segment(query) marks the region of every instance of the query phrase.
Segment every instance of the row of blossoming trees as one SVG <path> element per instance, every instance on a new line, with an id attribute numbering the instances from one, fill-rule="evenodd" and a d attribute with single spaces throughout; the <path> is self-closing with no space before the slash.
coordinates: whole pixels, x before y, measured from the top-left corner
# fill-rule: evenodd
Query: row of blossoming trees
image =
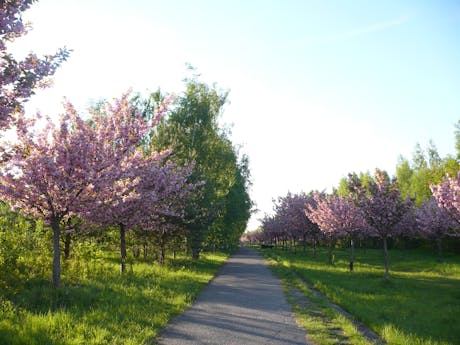
<path id="1" fill-rule="evenodd" d="M 91 121 L 85 121 L 77 113 L 70 103 L 66 104 L 65 111 L 57 125 L 51 119 L 18 117 L 15 127 L 18 140 L 4 147 L 4 162 L 0 176 L 0 197 L 20 213 L 40 219 L 52 228 L 54 253 L 53 268 L 53 285 L 58 286 L 60 282 L 60 238 L 64 226 L 71 217 L 77 217 L 91 224 L 102 226 L 118 226 L 120 236 L 121 268 L 124 272 L 126 255 L 125 234 L 127 229 L 141 228 L 146 231 L 156 230 L 172 219 L 184 220 L 184 207 L 193 201 L 193 197 L 200 185 L 188 183 L 191 167 L 180 167 L 167 160 L 168 152 L 159 152 L 144 153 L 140 144 L 143 138 L 156 124 L 164 111 L 163 107 L 155 119 L 148 124 L 130 105 L 127 94 L 107 106 L 101 115 L 91 117 Z"/>
<path id="2" fill-rule="evenodd" d="M 295 249 L 296 244 L 300 242 L 304 245 L 310 241 L 316 256 L 316 246 L 318 242 L 326 243 L 329 249 L 329 262 L 333 263 L 333 249 L 337 241 L 347 239 L 351 242 L 350 270 L 353 270 L 355 241 L 359 239 L 374 238 L 380 239 L 383 247 L 386 276 L 389 280 L 388 249 L 388 239 L 393 237 L 412 238 L 420 237 L 429 239 L 436 243 L 440 254 L 442 239 L 447 236 L 460 236 L 460 176 L 456 178 L 446 177 L 439 185 L 431 185 L 433 196 L 416 208 L 411 199 L 402 200 L 396 179 L 390 179 L 385 172 L 377 169 L 373 178 L 365 183 L 356 176 L 350 174 L 347 180 L 349 195 L 328 194 L 315 192 L 295 194 L 288 193 L 285 197 L 281 197 L 275 202 L 274 215 L 266 215 L 262 220 L 262 231 L 249 234 L 244 240 L 251 242 L 261 242 L 286 245 L 288 243 Z"/>
<path id="3" fill-rule="evenodd" d="M 47 78 L 53 75 L 57 67 L 68 57 L 69 51 L 64 48 L 55 54 L 39 58 L 32 53 L 19 62 L 7 51 L 8 45 L 27 31 L 28 26 L 22 22 L 21 13 L 29 8 L 34 0 L 10 0 L 0 2 L 0 128 L 2 132 L 0 184 L 0 199 L 6 206 L 30 219 L 38 220 L 51 229 L 53 250 L 52 282 L 56 288 L 61 284 L 61 241 L 65 237 L 65 258 L 69 254 L 70 234 L 100 229 L 117 229 L 119 246 L 121 272 L 126 271 L 127 245 L 127 230 L 147 236 L 152 234 L 161 250 L 159 261 L 164 262 L 166 243 L 171 242 L 187 242 L 195 259 L 204 245 L 227 245 L 238 240 L 245 228 L 252 204 L 248 196 L 249 174 L 246 157 L 239 161 L 237 151 L 225 134 L 219 130 L 217 118 L 227 97 L 195 80 L 188 80 L 186 93 L 179 97 L 166 116 L 172 97 L 153 94 L 146 100 L 126 94 L 112 102 L 103 102 L 83 118 L 69 101 L 65 103 L 63 113 L 57 121 L 40 114 L 25 114 L 23 105 L 38 87 L 48 87 Z M 12 136 L 11 142 L 6 142 L 6 129 Z M 12 230 L 1 227 L 0 234 Z M 0 265 L 4 253 L 0 249 Z"/>

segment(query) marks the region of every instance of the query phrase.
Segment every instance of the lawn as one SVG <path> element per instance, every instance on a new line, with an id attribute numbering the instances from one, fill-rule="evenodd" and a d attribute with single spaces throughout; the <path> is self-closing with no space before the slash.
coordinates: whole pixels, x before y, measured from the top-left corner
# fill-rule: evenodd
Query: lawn
<path id="1" fill-rule="evenodd" d="M 440 262 L 429 251 L 415 250 L 390 250 L 390 283 L 384 282 L 383 254 L 381 250 L 358 250 L 354 272 L 348 272 L 348 262 L 349 252 L 345 250 L 335 250 L 336 261 L 334 265 L 327 265 L 327 250 L 320 250 L 316 259 L 309 252 L 305 253 L 299 252 L 295 255 L 278 249 L 265 249 L 265 254 L 278 260 L 277 269 L 292 270 L 323 293 L 331 300 L 349 312 L 357 319 L 374 330 L 390 344 L 405 344 L 409 345 L 426 344 L 460 344 L 460 255 L 448 255 Z"/>
<path id="2" fill-rule="evenodd" d="M 0 344 L 19 345 L 33 345 L 112 344 L 127 345 L 154 344 L 157 333 L 171 318 L 180 313 L 189 306 L 197 294 L 214 275 L 225 260 L 227 253 L 204 254 L 199 261 L 183 258 L 172 260 L 164 267 L 146 262 L 131 263 L 126 274 L 121 277 L 118 270 L 118 260 L 109 254 L 83 279 L 79 282 L 64 275 L 64 286 L 58 289 L 52 289 L 48 280 L 30 280 L 13 289 L 0 289 Z"/>

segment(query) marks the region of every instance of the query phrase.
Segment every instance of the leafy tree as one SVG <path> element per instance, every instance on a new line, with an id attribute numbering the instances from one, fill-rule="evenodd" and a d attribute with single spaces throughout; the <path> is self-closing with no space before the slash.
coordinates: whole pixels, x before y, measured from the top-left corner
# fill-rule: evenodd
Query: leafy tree
<path id="1" fill-rule="evenodd" d="M 69 52 L 66 48 L 60 49 L 53 55 L 46 55 L 41 59 L 35 53 L 30 53 L 21 61 L 17 61 L 7 49 L 8 43 L 12 43 L 15 39 L 25 35 L 30 28 L 30 24 L 23 23 L 21 14 L 30 7 L 34 0 L 5 0 L 0 2 L 0 128 L 8 127 L 13 113 L 22 110 L 23 103 L 29 99 L 37 87 L 46 87 L 50 85 L 50 81 L 46 78 L 52 76 L 61 63 L 68 58 Z"/>
<path id="2" fill-rule="evenodd" d="M 422 235 L 434 241 L 437 247 L 439 258 L 442 254 L 442 239 L 447 236 L 459 235 L 459 233 L 454 231 L 454 229 L 458 228 L 458 224 L 453 220 L 448 212 L 445 208 L 439 206 L 435 199 L 432 198 L 421 205 L 416 211 L 416 220 Z"/>
<path id="3" fill-rule="evenodd" d="M 316 194 L 314 197 L 316 204 L 315 206 L 308 205 L 305 211 L 306 215 L 312 222 L 316 223 L 328 239 L 329 247 L 329 263 L 333 264 L 333 256 L 332 251 L 333 241 L 346 235 L 350 236 L 351 242 L 350 271 L 353 271 L 354 259 L 354 239 L 358 233 L 363 233 L 369 229 L 362 212 L 352 201 L 345 197 L 334 195 L 327 196 Z"/>
<path id="4" fill-rule="evenodd" d="M 433 141 L 431 139 L 425 153 L 419 144 L 416 145 L 411 163 L 405 158 L 401 156 L 398 160 L 398 164 L 396 168 L 396 174 L 401 193 L 402 199 L 410 198 L 414 200 L 417 206 L 430 199 L 432 194 L 429 186 L 433 183 L 439 183 L 446 174 L 455 175 L 458 169 L 458 162 L 452 157 L 448 156 L 442 160 Z"/>
<path id="5" fill-rule="evenodd" d="M 460 223 L 460 174 L 458 174 L 456 178 L 450 177 L 445 177 L 442 182 L 436 185 L 434 184 L 430 185 L 430 188 L 433 193 L 434 198 L 440 207 L 446 210 L 452 218 L 458 223 Z"/>
<path id="6" fill-rule="evenodd" d="M 402 199 L 406 199 L 412 197 L 411 182 L 414 171 L 413 171 L 408 160 L 402 156 L 399 156 L 397 165 L 396 170 L 396 175 L 399 186 Z"/>
<path id="7" fill-rule="evenodd" d="M 454 131 L 455 137 L 456 157 L 457 161 L 460 161 L 460 121 L 459 119 L 455 125 L 455 133 Z"/>
<path id="8" fill-rule="evenodd" d="M 244 195 L 240 198 L 236 198 L 230 194 L 239 191 L 246 193 L 245 189 L 238 187 L 238 179 L 245 176 L 238 173 L 237 156 L 233 147 L 225 132 L 219 127 L 218 119 L 227 100 L 228 93 L 194 79 L 186 79 L 186 91 L 177 97 L 174 105 L 166 118 L 159 125 L 157 131 L 152 134 L 152 145 L 159 149 L 173 149 L 171 159 L 181 165 L 193 162 L 194 166 L 192 177 L 194 182 L 205 181 L 202 192 L 194 201 L 194 207 L 188 207 L 186 214 L 188 232 L 187 239 L 193 257 L 197 259 L 206 239 L 215 244 L 231 238 L 235 241 L 240 237 L 245 215 L 240 220 L 238 236 L 228 236 L 223 233 L 228 226 L 232 226 L 230 219 L 226 214 L 236 207 L 250 207 Z M 157 93 L 150 97 L 155 100 L 162 97 Z"/>
<path id="9" fill-rule="evenodd" d="M 94 116 L 91 122 L 82 120 L 71 104 L 67 103 L 64 114 L 60 118 L 59 126 L 55 125 L 51 119 L 47 118 L 45 127 L 41 130 L 35 130 L 33 126 L 40 116 L 30 120 L 20 116 L 16 128 L 19 143 L 14 145 L 9 151 L 10 158 L 3 166 L 3 172 L 0 176 L 0 198 L 20 212 L 43 220 L 52 229 L 54 253 L 53 260 L 53 285 L 57 288 L 60 284 L 60 240 L 61 227 L 71 215 L 84 214 L 86 210 L 94 208 L 94 196 L 105 192 L 108 182 L 117 181 L 119 167 L 126 163 L 126 157 L 135 152 L 143 137 L 149 129 L 149 125 L 141 119 L 132 117 L 127 94 L 106 107 L 107 116 Z M 126 186 L 122 180 L 116 193 L 126 193 L 133 183 L 129 180 Z"/>
<path id="10" fill-rule="evenodd" d="M 378 237 L 382 239 L 383 243 L 385 270 L 385 280 L 389 280 L 388 250 L 387 243 L 388 238 L 398 234 L 399 230 L 398 225 L 410 209 L 411 205 L 409 201 L 402 201 L 396 180 L 391 180 L 386 172 L 376 169 L 374 180 L 369 183 L 367 191 L 361 184 L 354 184 L 351 189 L 357 196 L 356 203 L 361 209 L 364 215 L 366 221 Z"/>
<path id="11" fill-rule="evenodd" d="M 275 204 L 275 211 L 284 232 L 289 240 L 293 242 L 294 252 L 296 252 L 296 244 L 301 239 L 304 243 L 304 250 L 305 248 L 305 242 L 308 237 L 311 225 L 311 221 L 305 216 L 304 209 L 305 209 L 308 197 L 305 193 L 301 193 L 295 194 L 288 192 L 286 196 L 278 198 L 277 204 Z"/>
<path id="12" fill-rule="evenodd" d="M 235 245 L 238 243 L 239 239 L 245 231 L 249 218 L 250 218 L 253 205 L 249 195 L 250 181 L 249 161 L 247 156 L 243 156 L 239 162 L 236 169 L 234 182 L 225 198 L 225 213 L 222 218 L 223 227 L 222 231 L 225 235 L 224 238 L 224 242 Z"/>

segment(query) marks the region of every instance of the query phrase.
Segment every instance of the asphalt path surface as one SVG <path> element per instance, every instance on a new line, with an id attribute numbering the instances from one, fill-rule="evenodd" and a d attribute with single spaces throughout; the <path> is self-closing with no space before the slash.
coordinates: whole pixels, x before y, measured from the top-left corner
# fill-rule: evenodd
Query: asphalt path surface
<path id="1" fill-rule="evenodd" d="M 263 260 L 255 250 L 248 248 L 241 248 L 228 259 L 214 279 L 205 287 L 192 306 L 185 312 L 176 318 L 160 333 L 158 340 L 160 345 L 212 345 L 248 345 L 253 344 L 290 345 L 307 344 L 305 331 L 297 326 L 292 315 L 292 311 L 281 289 L 280 281 L 276 278 L 266 266 Z"/>

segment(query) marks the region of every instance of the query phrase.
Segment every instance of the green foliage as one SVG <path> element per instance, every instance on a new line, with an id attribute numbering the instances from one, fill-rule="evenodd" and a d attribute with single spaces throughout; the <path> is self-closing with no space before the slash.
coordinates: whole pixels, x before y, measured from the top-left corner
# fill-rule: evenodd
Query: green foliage
<path id="1" fill-rule="evenodd" d="M 459 119 L 455 125 L 455 133 L 454 131 L 455 137 L 456 157 L 456 158 L 459 162 L 460 160 L 460 121 Z"/>
<path id="2" fill-rule="evenodd" d="M 340 179 L 338 187 L 336 191 L 336 193 L 338 196 L 347 197 L 350 195 L 350 190 L 347 181 L 348 180 L 344 177 Z"/>
<path id="3" fill-rule="evenodd" d="M 15 289 L 21 282 L 31 276 L 42 277 L 46 276 L 49 272 L 49 264 L 52 253 L 50 233 L 45 228 L 42 222 L 26 218 L 10 210 L 9 206 L 0 202 L 0 288 L 8 288 Z"/>
<path id="4" fill-rule="evenodd" d="M 398 162 L 396 169 L 396 175 L 401 192 L 402 199 L 410 198 L 415 200 L 416 207 L 431 197 L 430 184 L 434 184 L 439 183 L 446 174 L 456 176 L 458 169 L 458 163 L 453 157 L 448 156 L 443 159 L 441 158 L 433 141 L 430 141 L 425 153 L 420 144 L 416 144 L 411 163 L 407 158 L 400 156 Z"/>
<path id="5" fill-rule="evenodd" d="M 392 266 L 392 280 L 389 284 L 382 279 L 381 250 L 357 251 L 355 271 L 350 273 L 348 267 L 348 250 L 336 250 L 336 260 L 333 266 L 327 264 L 327 250 L 321 249 L 316 259 L 302 254 L 293 255 L 285 251 L 277 250 L 266 251 L 277 256 L 284 264 L 286 269 L 292 270 L 350 313 L 375 331 L 390 344 L 424 344 L 436 345 L 457 344 L 460 337 L 460 326 L 457 319 L 460 314 L 460 263 L 459 256 L 451 254 L 445 257 L 443 262 L 439 262 L 434 254 L 426 251 L 391 250 Z"/>
<path id="6" fill-rule="evenodd" d="M 219 126 L 218 119 L 227 101 L 228 92 L 217 89 L 216 86 L 210 86 L 194 78 L 186 80 L 186 89 L 184 93 L 178 96 L 168 115 L 161 121 L 151 139 L 152 147 L 156 149 L 172 149 L 173 153 L 170 158 L 181 164 L 195 162 L 193 176 L 194 182 L 205 181 L 202 192 L 188 211 L 187 234 L 187 241 L 192 251 L 192 255 L 198 256 L 203 244 L 213 247 L 227 247 L 236 243 L 246 226 L 252 204 L 249 198 L 248 190 L 249 186 L 249 173 L 247 156 L 239 159 L 237 151 L 228 137 L 228 132 Z M 148 110 L 162 98 L 161 93 L 157 92 L 144 101 L 142 111 L 148 113 Z"/>
<path id="7" fill-rule="evenodd" d="M 408 160 L 402 156 L 398 157 L 398 161 L 396 169 L 396 175 L 399 186 L 402 199 L 404 200 L 411 197 L 412 192 L 411 189 L 411 180 L 413 175 L 413 171 Z"/>

